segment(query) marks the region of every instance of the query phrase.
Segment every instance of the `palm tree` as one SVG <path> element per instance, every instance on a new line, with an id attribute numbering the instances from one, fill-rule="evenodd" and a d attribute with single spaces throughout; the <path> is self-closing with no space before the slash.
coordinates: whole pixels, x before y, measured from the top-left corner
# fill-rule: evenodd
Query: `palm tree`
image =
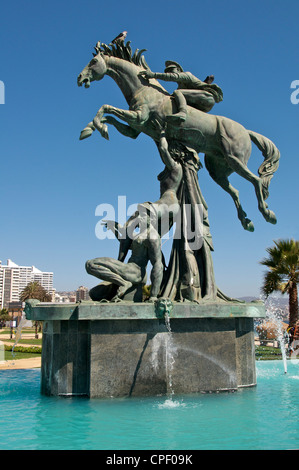
<path id="1" fill-rule="evenodd" d="M 20 295 L 20 300 L 23 302 L 29 299 L 36 299 L 41 301 L 42 302 L 50 302 L 52 299 L 51 295 L 37 282 L 30 282 L 23 290 Z M 38 327 L 41 331 L 41 322 L 36 321 L 35 324 L 35 338 L 38 338 L 38 332 L 37 334 Z"/>
<path id="2" fill-rule="evenodd" d="M 263 259 L 260 263 L 269 269 L 265 274 L 262 290 L 267 297 L 275 291 L 279 291 L 283 294 L 288 293 L 289 297 L 289 327 L 294 327 L 296 322 L 298 319 L 298 301 L 297 286 L 299 279 L 299 240 L 295 241 L 294 239 L 282 240 L 274 241 L 274 246 L 266 249 L 269 256 Z"/>
<path id="3" fill-rule="evenodd" d="M 20 300 L 23 302 L 29 299 L 36 299 L 41 301 L 42 302 L 50 302 L 52 298 L 50 294 L 37 282 L 30 282 L 23 290 L 20 295 Z"/>

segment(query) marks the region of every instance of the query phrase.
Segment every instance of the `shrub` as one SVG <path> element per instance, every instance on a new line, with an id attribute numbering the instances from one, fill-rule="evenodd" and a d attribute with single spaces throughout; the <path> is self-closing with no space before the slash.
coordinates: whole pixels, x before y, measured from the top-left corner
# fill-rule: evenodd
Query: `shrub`
<path id="1" fill-rule="evenodd" d="M 13 345 L 6 345 L 5 343 L 4 347 L 5 351 L 12 351 L 12 348 L 14 351 L 15 352 L 28 353 L 41 354 L 42 350 L 42 348 L 37 346 L 26 347 L 24 346 L 15 346 L 14 349 L 13 349 Z"/>

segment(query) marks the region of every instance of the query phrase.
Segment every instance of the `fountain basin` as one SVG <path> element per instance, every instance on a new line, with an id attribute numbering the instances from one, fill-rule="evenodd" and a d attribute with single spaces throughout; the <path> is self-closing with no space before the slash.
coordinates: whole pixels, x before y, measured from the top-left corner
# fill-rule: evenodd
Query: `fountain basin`
<path id="1" fill-rule="evenodd" d="M 146 396 L 193 393 L 215 391 L 238 390 L 239 387 L 256 386 L 255 354 L 253 324 L 253 319 L 266 316 L 263 303 L 173 303 L 170 318 L 171 333 L 167 328 L 163 317 L 154 304 L 125 302 L 116 303 L 82 302 L 78 304 L 48 304 L 29 301 L 26 305 L 26 319 L 44 321 L 41 375 L 41 393 L 47 395 L 102 397 Z M 167 359 L 170 352 L 173 359 L 171 367 L 171 387 L 169 377 L 169 365 Z M 170 334 L 172 342 L 167 341 Z M 170 343 L 172 351 L 168 350 Z"/>

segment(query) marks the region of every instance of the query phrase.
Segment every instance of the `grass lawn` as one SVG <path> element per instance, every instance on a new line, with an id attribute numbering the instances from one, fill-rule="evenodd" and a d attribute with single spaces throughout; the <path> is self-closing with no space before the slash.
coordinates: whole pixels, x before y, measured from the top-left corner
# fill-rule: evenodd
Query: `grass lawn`
<path id="1" fill-rule="evenodd" d="M 42 344 L 42 338 L 38 339 L 33 338 L 31 339 L 23 339 L 23 337 L 20 337 L 22 338 L 18 341 L 18 345 L 22 344 L 26 345 L 24 344 L 36 345 L 41 346 Z M 12 345 L 14 344 L 15 340 L 13 339 L 5 339 L 5 343 L 9 343 Z"/>
<path id="2" fill-rule="evenodd" d="M 40 357 L 41 355 L 42 354 L 32 353 L 16 352 L 15 351 L 13 355 L 11 351 L 5 351 L 4 358 L 6 360 L 11 360 L 26 359 L 35 357 Z"/>
<path id="3" fill-rule="evenodd" d="M 22 330 L 22 334 L 26 334 L 35 335 L 35 328 L 23 328 Z M 0 329 L 0 337 L 1 339 L 1 335 L 10 335 L 11 331 L 11 328 L 5 327 Z M 13 331 L 13 336 L 14 336 L 16 332 L 16 328 L 14 328 Z"/>
<path id="4" fill-rule="evenodd" d="M 255 353 L 256 359 L 261 360 L 277 360 L 282 359 L 282 356 L 280 348 L 276 348 L 269 346 L 256 346 L 255 351 Z"/>

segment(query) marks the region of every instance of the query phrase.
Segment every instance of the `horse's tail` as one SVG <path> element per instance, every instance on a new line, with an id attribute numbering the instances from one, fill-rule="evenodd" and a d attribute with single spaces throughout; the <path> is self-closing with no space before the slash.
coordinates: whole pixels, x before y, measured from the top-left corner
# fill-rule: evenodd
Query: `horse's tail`
<path id="1" fill-rule="evenodd" d="M 258 172 L 262 180 L 263 190 L 263 196 L 265 200 L 269 195 L 269 190 L 268 190 L 271 179 L 273 175 L 278 168 L 279 165 L 280 153 L 278 149 L 272 141 L 266 137 L 259 134 L 255 132 L 248 130 L 249 136 L 252 141 L 259 149 L 262 153 L 264 157 L 264 162 L 259 166 Z"/>

